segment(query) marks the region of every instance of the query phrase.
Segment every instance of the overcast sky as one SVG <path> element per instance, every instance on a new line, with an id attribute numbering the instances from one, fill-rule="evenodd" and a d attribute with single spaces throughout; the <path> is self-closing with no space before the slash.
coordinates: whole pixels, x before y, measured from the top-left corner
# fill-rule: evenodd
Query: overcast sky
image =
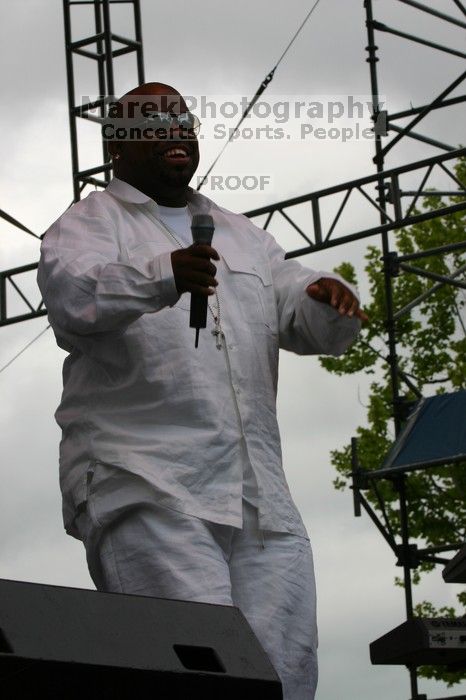
<path id="1" fill-rule="evenodd" d="M 397 700 L 409 697 L 408 675 L 402 667 L 370 666 L 369 643 L 405 620 L 403 592 L 393 586 L 394 576 L 401 574 L 389 549 L 367 517 L 353 518 L 351 492 L 335 492 L 329 452 L 346 444 L 365 417 L 368 377 L 333 377 L 320 368 L 317 358 L 301 358 L 282 352 L 278 407 L 281 426 L 285 469 L 292 493 L 310 534 L 315 554 L 320 635 L 320 667 L 319 700 Z M 63 532 L 58 484 L 58 429 L 52 416 L 60 400 L 63 352 L 56 347 L 50 329 L 1 374 L 2 461 L 0 577 L 92 589 L 81 544 Z M 65 209 L 72 198 L 62 6 L 58 0 L 2 0 L 0 29 L 2 69 L 1 207 L 40 235 Z M 146 79 L 167 82 L 186 94 L 222 99 L 251 96 L 276 62 L 313 3 L 295 0 L 285 3 L 239 0 L 232 4 L 212 1 L 165 3 L 141 0 Z M 219 203 L 238 212 L 374 173 L 372 140 L 299 138 L 302 119 L 286 121 L 291 139 L 246 138 L 229 145 L 213 173 L 223 177 L 268 176 L 270 185 L 261 190 L 202 190 Z M 279 67 L 264 97 L 272 104 L 282 101 L 345 102 L 350 96 L 370 98 L 363 0 L 323 0 Z M 392 112 L 429 102 L 462 71 L 461 59 L 384 34 L 379 34 L 379 91 Z M 388 24 L 464 51 L 464 31 L 392 0 L 374 0 L 374 17 Z M 40 242 L 2 222 L 0 238 L 0 270 L 37 261 Z M 465 142 L 463 107 L 431 115 L 418 131 L 454 145 Z M 48 324 L 45 317 L 1 329 L 0 367 Z M 315 269 L 329 269 L 345 258 L 353 261 L 361 276 L 360 290 L 364 301 L 363 242 L 304 257 L 301 262 Z M 415 592 L 416 601 L 428 599 L 439 605 L 454 604 L 458 586 L 444 584 L 438 567 Z M 362 201 L 356 201 L 338 231 L 342 233 L 377 224 L 377 213 Z M 387 167 L 427 157 L 438 151 L 427 145 L 409 140 L 388 157 Z M 80 129 L 80 155 L 83 168 L 100 163 L 98 132 L 92 127 Z M 224 142 L 213 137 L 215 121 L 205 118 L 199 174 L 204 173 Z M 121 94 L 137 84 L 134 58 L 124 57 L 115 65 L 116 93 Z M 77 95 L 97 93 L 94 66 L 84 59 L 76 62 Z M 304 242 L 279 219 L 272 232 L 288 251 L 302 246 Z M 87 8 L 75 8 L 74 40 L 92 32 Z M 420 681 L 420 690 L 430 698 L 458 695 L 459 687 L 448 690 L 442 684 Z M 131 37 L 132 28 L 124 6 L 113 9 L 114 32 Z M 460 19 L 460 12 L 452 0 L 433 2 L 424 3 Z M 346 113 L 331 125 L 326 117 L 313 123 L 323 128 L 356 126 Z M 259 117 L 251 121 L 252 128 L 265 125 Z M 441 175 L 431 185 L 448 186 Z M 24 285 L 34 293 L 34 275 Z M 366 112 L 360 126 L 371 126 Z M 305 226 L 308 210 L 298 213 Z M 324 212 L 327 221 L 336 204 Z"/>

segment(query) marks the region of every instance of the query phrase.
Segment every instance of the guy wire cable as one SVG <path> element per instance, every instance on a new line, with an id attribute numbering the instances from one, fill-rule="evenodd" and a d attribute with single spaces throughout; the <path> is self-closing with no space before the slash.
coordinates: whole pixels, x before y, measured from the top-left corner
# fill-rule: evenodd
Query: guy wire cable
<path id="1" fill-rule="evenodd" d="M 20 229 L 36 238 L 40 239 L 40 236 L 34 233 L 28 228 L 13 217 L 6 212 L 0 209 L 0 218 L 1 218 Z"/>
<path id="2" fill-rule="evenodd" d="M 4 371 L 8 367 L 29 347 L 50 328 L 50 323 L 36 336 L 30 341 L 12 358 L 4 365 L 0 369 L 0 373 Z"/>
<path id="3" fill-rule="evenodd" d="M 275 65 L 269 73 L 264 79 L 240 119 L 234 130 L 231 131 L 230 136 L 202 179 L 195 190 L 199 191 L 226 148 L 231 141 L 233 136 L 243 121 L 247 116 L 258 99 L 263 93 L 273 78 L 276 69 L 283 59 L 293 43 L 316 8 L 320 1 L 321 0 L 316 0 L 313 6 L 290 41 Z"/>

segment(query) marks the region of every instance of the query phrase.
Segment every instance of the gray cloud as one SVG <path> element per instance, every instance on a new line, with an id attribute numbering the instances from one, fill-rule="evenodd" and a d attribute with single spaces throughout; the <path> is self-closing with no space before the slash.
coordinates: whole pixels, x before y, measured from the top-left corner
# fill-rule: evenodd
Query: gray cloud
<path id="1" fill-rule="evenodd" d="M 279 406 L 286 471 L 292 493 L 311 534 L 315 556 L 319 599 L 321 679 L 318 694 L 319 699 L 391 700 L 409 696 L 408 676 L 403 668 L 371 667 L 367 644 L 402 621 L 404 616 L 402 591 L 393 587 L 393 577 L 398 574 L 392 554 L 367 517 L 353 518 L 351 494 L 334 492 L 328 451 L 346 444 L 365 414 L 358 402 L 358 388 L 364 401 L 367 377 L 334 378 L 319 368 L 316 358 L 299 358 L 282 353 Z M 58 429 L 52 417 L 60 397 L 63 352 L 57 349 L 50 330 L 0 376 L 4 400 L 0 407 L 4 439 L 2 478 L 0 573 L 1 577 L 92 588 L 81 544 L 66 536 L 62 528 L 58 478 Z M 66 93 L 66 79 L 61 6 L 47 1 L 21 2 L 4 0 L 0 40 L 3 63 L 2 158 L 0 169 L 2 207 L 40 234 L 68 205 L 72 197 Z M 142 1 L 146 78 L 165 81 L 188 93 L 252 95 L 310 8 L 304 0 L 279 5 L 241 0 L 229 6 L 210 0 L 195 4 L 183 1 L 174 6 Z M 278 70 L 268 94 L 370 94 L 363 2 L 323 1 Z M 374 172 L 371 144 L 310 143 L 230 145 L 219 164 L 219 172 L 233 172 L 252 167 L 255 172 L 271 172 L 275 182 L 274 196 L 219 193 L 216 201 L 238 212 Z M 422 103 L 440 91 L 459 71 L 459 60 L 386 36 L 380 36 L 380 91 L 397 110 Z M 384 0 L 374 1 L 375 14 L 385 22 L 460 47 L 459 30 Z M 39 244 L 2 222 L 0 238 L 0 269 L 37 260 Z M 45 318 L 2 329 L 1 365 L 48 324 Z M 318 269 L 330 269 L 341 259 L 350 258 L 362 272 L 364 243 L 308 256 L 302 262 Z M 438 112 L 430 119 L 433 136 L 440 139 L 465 140 L 459 108 L 448 125 Z M 428 577 L 415 597 L 450 603 L 456 590 L 443 584 L 438 571 Z M 433 154 L 431 147 L 409 142 L 388 160 L 390 165 Z M 124 92 L 135 85 L 134 61 L 120 59 L 117 71 L 117 92 Z M 94 164 L 100 156 L 95 137 L 89 134 L 82 151 L 82 163 Z M 273 229 L 282 245 L 299 247 L 301 243 L 283 222 Z M 436 696 L 457 695 L 459 691 L 424 681 L 420 690 Z M 355 205 L 347 226 L 363 226 L 370 218 L 363 205 Z M 91 66 L 80 72 L 79 89 L 86 94 L 96 86 Z M 217 144 L 205 144 L 200 172 L 204 172 L 218 151 Z M 128 33 L 128 17 L 120 7 L 113 30 L 124 35 Z M 75 39 L 84 35 L 89 26 L 83 9 L 75 25 Z M 454 4 L 444 0 L 435 6 L 454 15 Z"/>

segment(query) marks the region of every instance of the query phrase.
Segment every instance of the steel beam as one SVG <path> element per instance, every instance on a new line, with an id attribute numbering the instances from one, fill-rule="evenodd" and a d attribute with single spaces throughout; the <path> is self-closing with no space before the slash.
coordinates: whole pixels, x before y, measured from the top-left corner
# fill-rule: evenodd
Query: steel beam
<path id="1" fill-rule="evenodd" d="M 109 182 L 111 166 L 110 158 L 104 141 L 102 139 L 102 162 L 91 169 L 81 170 L 79 164 L 78 119 L 83 118 L 96 123 L 99 129 L 105 116 L 105 112 L 107 101 L 115 96 L 115 71 L 117 67 L 115 59 L 119 56 L 135 52 L 137 68 L 137 84 L 144 83 L 144 69 L 140 5 L 139 0 L 83 0 L 79 1 L 63 0 L 66 63 L 67 71 L 68 101 L 74 203 L 79 200 L 87 184 L 103 187 Z M 76 98 L 74 57 L 76 54 L 94 61 L 97 73 L 97 81 L 99 88 L 99 98 L 89 103 L 77 103 Z M 124 37 L 112 32 L 111 11 L 112 5 L 123 3 L 132 6 L 133 14 L 133 37 Z M 73 5 L 87 5 L 93 13 L 94 30 L 89 36 L 74 42 L 72 37 Z M 89 173 L 102 174 L 103 179 L 89 177 Z M 99 113 L 97 117 L 88 112 L 96 107 Z M 114 43 L 122 44 L 123 48 L 115 48 Z M 94 47 L 91 51 L 82 47 Z"/>

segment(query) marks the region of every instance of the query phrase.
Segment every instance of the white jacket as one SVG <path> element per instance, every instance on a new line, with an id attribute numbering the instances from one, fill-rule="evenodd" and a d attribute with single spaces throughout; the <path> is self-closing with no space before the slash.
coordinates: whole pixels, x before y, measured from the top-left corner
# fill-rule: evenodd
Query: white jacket
<path id="1" fill-rule="evenodd" d="M 38 281 L 59 346 L 69 352 L 63 366 L 63 396 L 55 416 L 64 433 L 60 446 L 60 473 L 65 529 L 76 537 L 72 521 L 78 506 L 86 499 L 87 468 L 99 462 L 132 472 L 152 486 L 156 502 L 188 514 L 240 528 L 242 524 L 242 484 L 245 458 L 256 477 L 260 528 L 308 536 L 291 497 L 283 470 L 276 407 L 279 347 L 301 354 L 342 354 L 361 328 L 358 320 L 340 316 L 332 307 L 310 299 L 305 288 L 321 277 L 338 277 L 308 269 L 295 260 L 284 260 L 284 251 L 267 232 L 256 227 L 247 217 L 229 212 L 198 193 L 191 192 L 190 207 L 211 212 L 216 227 L 212 244 L 222 259 L 216 263 L 222 339 L 220 350 L 216 346 L 213 315 L 208 313 L 208 327 L 201 331 L 198 349 L 194 349 L 194 330 L 189 327 L 190 294 L 177 294 L 170 257 L 176 245 L 157 218 L 157 204 L 141 192 L 115 177 L 104 192 L 94 192 L 62 215 L 49 229 L 42 242 Z"/>

